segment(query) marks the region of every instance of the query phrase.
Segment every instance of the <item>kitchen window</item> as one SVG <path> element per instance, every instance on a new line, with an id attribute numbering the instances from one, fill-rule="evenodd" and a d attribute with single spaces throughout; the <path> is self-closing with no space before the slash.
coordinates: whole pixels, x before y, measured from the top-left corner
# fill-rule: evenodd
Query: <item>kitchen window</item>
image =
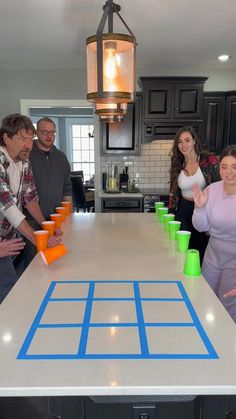
<path id="1" fill-rule="evenodd" d="M 67 130 L 69 142 L 69 148 L 71 167 L 72 171 L 82 170 L 84 175 L 84 181 L 89 180 L 94 176 L 95 170 L 94 140 L 94 131 L 93 118 L 67 118 L 66 121 Z"/>

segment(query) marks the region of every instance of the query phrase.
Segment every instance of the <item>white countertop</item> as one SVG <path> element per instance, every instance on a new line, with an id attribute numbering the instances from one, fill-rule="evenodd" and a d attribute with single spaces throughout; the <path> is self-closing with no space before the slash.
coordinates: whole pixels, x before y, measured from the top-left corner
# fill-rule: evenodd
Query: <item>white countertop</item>
<path id="1" fill-rule="evenodd" d="M 182 275 L 184 256 L 176 252 L 175 242 L 170 242 L 167 235 L 156 221 L 155 214 L 125 213 L 82 214 L 78 213 L 69 217 L 63 225 L 64 232 L 63 241 L 68 248 L 68 254 L 47 268 L 38 254 L 0 307 L 0 396 L 79 395 L 165 395 L 208 394 L 236 394 L 236 326 L 202 277 L 191 279 Z"/>

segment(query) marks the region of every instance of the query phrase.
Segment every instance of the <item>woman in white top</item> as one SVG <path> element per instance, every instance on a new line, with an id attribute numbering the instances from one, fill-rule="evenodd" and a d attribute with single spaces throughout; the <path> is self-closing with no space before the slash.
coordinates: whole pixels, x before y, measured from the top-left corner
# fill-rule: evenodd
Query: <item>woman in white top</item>
<path id="1" fill-rule="evenodd" d="M 193 184 L 198 184 L 203 189 L 212 182 L 219 180 L 218 169 L 218 161 L 215 155 L 210 155 L 203 151 L 199 137 L 193 127 L 189 126 L 184 126 L 176 133 L 171 153 L 170 188 L 169 208 L 176 213 L 176 220 L 181 221 L 181 229 L 191 231 L 190 248 L 199 249 L 201 261 L 202 261 L 209 237 L 204 233 L 200 233 L 192 226 L 192 218 L 194 207 L 192 188 Z"/>

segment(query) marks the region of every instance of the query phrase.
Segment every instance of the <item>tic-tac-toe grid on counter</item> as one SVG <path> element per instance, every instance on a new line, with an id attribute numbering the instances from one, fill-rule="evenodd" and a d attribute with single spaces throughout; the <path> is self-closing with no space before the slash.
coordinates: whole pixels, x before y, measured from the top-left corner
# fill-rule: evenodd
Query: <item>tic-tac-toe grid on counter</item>
<path id="1" fill-rule="evenodd" d="M 119 359 L 214 359 L 218 356 L 201 324 L 181 281 L 94 281 L 68 281 L 52 282 L 45 296 L 19 352 L 18 359 Z"/>

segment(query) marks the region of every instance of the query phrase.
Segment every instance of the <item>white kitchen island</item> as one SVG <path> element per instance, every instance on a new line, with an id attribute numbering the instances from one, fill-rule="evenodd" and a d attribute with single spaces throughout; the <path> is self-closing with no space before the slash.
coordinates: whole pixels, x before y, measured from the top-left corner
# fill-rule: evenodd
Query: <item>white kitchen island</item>
<path id="1" fill-rule="evenodd" d="M 131 213 L 78 214 L 69 216 L 63 226 L 63 242 L 68 248 L 68 254 L 48 267 L 38 254 L 0 307 L 0 396 L 99 396 L 106 397 L 149 396 L 171 396 L 198 395 L 211 396 L 236 395 L 236 326 L 202 277 L 190 279 L 182 274 L 185 256 L 176 252 L 176 243 L 169 240 L 161 225 L 157 223 L 155 214 Z M 222 418 L 219 408 L 214 414 L 214 418 Z M 204 404 L 212 399 L 205 397 Z"/>

